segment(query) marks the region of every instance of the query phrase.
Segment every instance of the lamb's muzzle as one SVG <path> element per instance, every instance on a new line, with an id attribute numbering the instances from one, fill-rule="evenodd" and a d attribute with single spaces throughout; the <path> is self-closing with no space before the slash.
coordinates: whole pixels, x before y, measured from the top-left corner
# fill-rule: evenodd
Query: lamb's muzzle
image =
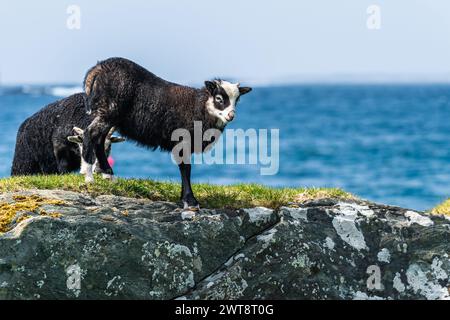
<path id="1" fill-rule="evenodd" d="M 225 119 L 229 122 L 233 120 L 235 116 L 235 112 L 236 111 L 232 110 L 225 116 Z"/>

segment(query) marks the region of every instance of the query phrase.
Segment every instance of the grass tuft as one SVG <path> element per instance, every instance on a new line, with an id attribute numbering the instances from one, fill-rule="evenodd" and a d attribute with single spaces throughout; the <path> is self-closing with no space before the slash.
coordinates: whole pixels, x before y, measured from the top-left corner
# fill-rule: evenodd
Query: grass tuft
<path id="1" fill-rule="evenodd" d="M 433 214 L 437 214 L 450 215 L 450 199 L 447 199 L 447 200 L 437 206 L 431 210 L 432 215 Z"/>
<path id="2" fill-rule="evenodd" d="M 165 182 L 143 179 L 127 179 L 119 178 L 115 181 L 103 180 L 98 176 L 93 184 L 85 185 L 82 175 L 70 174 L 63 175 L 20 176 L 0 179 L 0 192 L 10 192 L 31 189 L 58 189 L 91 194 L 95 196 L 105 194 L 110 194 L 118 196 L 175 202 L 179 201 L 181 190 L 180 184 L 172 182 Z M 211 208 L 237 208 L 261 206 L 275 208 L 294 202 L 300 202 L 320 198 L 354 198 L 351 194 L 335 188 L 273 188 L 255 184 L 216 185 L 202 183 L 193 185 L 194 192 L 202 207 Z"/>

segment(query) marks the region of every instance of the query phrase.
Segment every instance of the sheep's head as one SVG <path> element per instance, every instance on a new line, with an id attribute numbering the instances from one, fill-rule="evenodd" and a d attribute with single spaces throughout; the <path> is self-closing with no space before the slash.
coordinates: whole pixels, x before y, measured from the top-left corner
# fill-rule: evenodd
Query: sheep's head
<path id="1" fill-rule="evenodd" d="M 111 144 L 114 143 L 119 143 L 125 141 L 125 138 L 121 137 L 113 136 L 113 134 L 115 130 L 114 126 L 113 128 L 111 128 L 106 137 L 105 142 L 105 151 L 106 155 L 109 155 L 111 151 Z M 74 126 L 73 130 L 75 134 L 75 135 L 67 137 L 68 141 L 79 144 L 80 149 L 81 151 L 84 137 L 84 130 L 80 128 Z"/>
<path id="2" fill-rule="evenodd" d="M 206 104 L 206 108 L 209 114 L 214 117 L 217 118 L 219 126 L 223 127 L 235 118 L 235 109 L 240 97 L 241 96 L 251 91 L 253 89 L 249 87 L 240 87 L 239 83 L 234 84 L 223 80 L 215 80 L 213 81 L 205 81 L 205 86 L 209 96 Z"/>

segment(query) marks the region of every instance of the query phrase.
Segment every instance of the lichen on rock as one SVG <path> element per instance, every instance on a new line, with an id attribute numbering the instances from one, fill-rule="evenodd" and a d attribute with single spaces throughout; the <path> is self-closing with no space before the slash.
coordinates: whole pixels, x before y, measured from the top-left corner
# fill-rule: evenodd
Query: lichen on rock
<path id="1" fill-rule="evenodd" d="M 4 201 L 0 202 L 0 233 L 6 232 L 13 228 L 15 224 L 17 224 L 27 219 L 31 218 L 34 213 L 43 216 L 47 216 L 57 218 L 61 216 L 59 212 L 53 212 L 49 213 L 41 207 L 47 205 L 59 206 L 65 204 L 65 202 L 57 199 L 50 199 L 35 195 L 30 195 L 16 194 L 7 199 L 10 201 Z"/>

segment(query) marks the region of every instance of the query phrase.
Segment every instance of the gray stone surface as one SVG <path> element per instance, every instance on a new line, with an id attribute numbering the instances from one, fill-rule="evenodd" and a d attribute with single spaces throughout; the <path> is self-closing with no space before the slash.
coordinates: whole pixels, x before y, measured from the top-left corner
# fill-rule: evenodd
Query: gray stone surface
<path id="1" fill-rule="evenodd" d="M 182 220 L 177 204 L 110 196 L 101 196 L 94 198 L 84 194 L 61 191 L 36 190 L 18 194 L 37 194 L 43 197 L 64 200 L 66 205 L 44 205 L 45 211 L 62 213 L 60 218 L 36 215 L 15 225 L 12 230 L 0 236 L 0 299 L 7 299 L 276 299 L 449 299 L 450 249 L 450 220 L 441 216 L 431 216 L 418 212 L 366 202 L 332 199 L 313 201 L 297 207 L 284 207 L 278 210 L 255 208 L 236 210 L 200 210 L 194 220 Z M 0 194 L 0 201 L 13 202 L 12 194 Z"/>

